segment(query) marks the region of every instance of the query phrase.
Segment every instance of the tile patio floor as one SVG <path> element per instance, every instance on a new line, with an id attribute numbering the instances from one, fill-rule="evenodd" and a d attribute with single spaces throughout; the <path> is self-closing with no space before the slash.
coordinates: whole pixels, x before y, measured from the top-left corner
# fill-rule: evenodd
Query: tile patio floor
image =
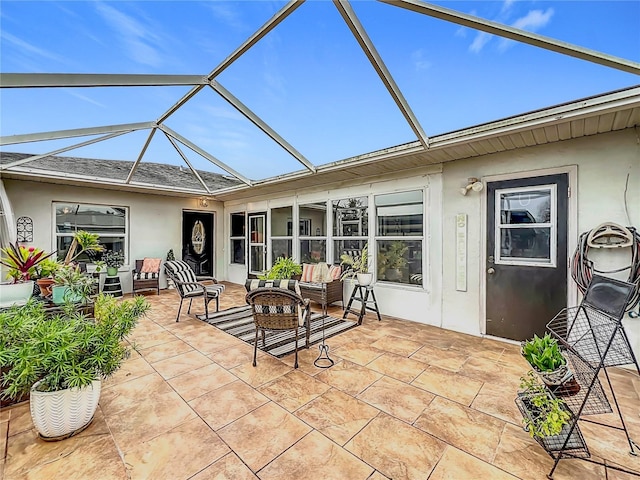
<path id="1" fill-rule="evenodd" d="M 35 437 L 27 403 L 0 412 L 0 479 L 13 480 L 190 479 L 194 480 L 297 479 L 345 480 L 420 479 L 545 479 L 553 462 L 520 426 L 520 416 L 513 402 L 519 377 L 528 370 L 516 346 L 386 317 L 380 323 L 369 313 L 363 325 L 328 340 L 336 366 L 323 370 L 312 366 L 318 349 L 302 350 L 299 369 L 294 371 L 292 355 L 279 360 L 261 353 L 257 369 L 251 366 L 252 347 L 192 317 L 183 314 L 179 323 L 174 322 L 179 297 L 168 289 L 159 296 L 147 296 L 154 308 L 135 330 L 134 339 L 138 349 L 115 376 L 104 384 L 100 405 L 93 424 L 81 434 L 61 442 L 47 443 Z M 623 432 L 580 422 L 593 457 L 640 473 L 640 457 L 630 457 Z M 614 386 L 630 431 L 640 441 L 640 378 L 631 372 L 611 368 Z M 580 460 L 562 460 L 554 479 L 632 480 L 640 477 Z M 244 304 L 242 287 L 229 284 L 220 308 Z M 602 422 L 616 422 L 614 414 L 598 416 Z"/>

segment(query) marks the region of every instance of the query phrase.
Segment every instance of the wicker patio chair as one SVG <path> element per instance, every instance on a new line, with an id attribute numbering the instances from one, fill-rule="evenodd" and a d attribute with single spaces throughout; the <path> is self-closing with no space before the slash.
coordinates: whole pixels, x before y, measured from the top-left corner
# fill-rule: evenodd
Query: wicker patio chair
<path id="1" fill-rule="evenodd" d="M 186 262 L 175 260 L 165 262 L 165 272 L 169 278 L 173 281 L 181 298 L 176 320 L 178 323 L 183 301 L 188 297 L 189 303 L 188 313 L 190 313 L 193 298 L 202 296 L 204 300 L 205 314 L 208 318 L 208 303 L 215 298 L 216 304 L 216 313 L 219 309 L 219 296 L 225 290 L 225 286 L 218 283 L 214 277 L 206 276 L 196 276 L 192 269 Z M 209 284 L 202 283 L 209 282 Z"/>
<path id="2" fill-rule="evenodd" d="M 144 260 L 136 260 L 135 263 L 136 267 L 132 272 L 132 286 L 133 284 L 132 293 L 135 295 L 136 291 L 147 290 L 156 290 L 158 295 L 160 294 L 160 281 L 159 283 L 160 276 L 161 260 L 157 258 L 158 262 L 157 270 L 152 272 L 146 271 L 143 272 Z"/>
<path id="3" fill-rule="evenodd" d="M 265 346 L 265 330 L 279 331 L 290 330 L 295 331 L 295 357 L 294 368 L 298 368 L 298 329 L 303 326 L 306 330 L 305 348 L 309 348 L 310 332 L 310 310 L 308 300 L 304 300 L 293 291 L 281 288 L 274 288 L 264 287 L 250 291 L 246 296 L 246 301 L 250 305 L 256 329 L 254 349 L 253 367 L 257 366 L 258 331 L 262 332 L 262 342 Z"/>

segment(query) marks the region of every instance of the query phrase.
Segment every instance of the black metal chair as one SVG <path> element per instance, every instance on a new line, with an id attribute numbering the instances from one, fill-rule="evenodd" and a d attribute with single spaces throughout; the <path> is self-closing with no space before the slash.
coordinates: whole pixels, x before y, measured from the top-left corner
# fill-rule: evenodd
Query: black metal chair
<path id="1" fill-rule="evenodd" d="M 175 322 L 179 321 L 180 314 L 183 301 L 188 297 L 189 301 L 188 313 L 190 313 L 193 298 L 200 297 L 204 298 L 205 315 L 208 316 L 208 303 L 215 298 L 216 304 L 216 313 L 219 309 L 219 298 L 221 293 L 225 290 L 225 286 L 218 283 L 214 277 L 208 276 L 196 276 L 190 266 L 184 261 L 175 260 L 165 262 L 165 272 L 169 278 L 173 281 L 181 298 L 180 304 Z M 202 283 L 208 281 L 212 284 L 208 284 Z"/>

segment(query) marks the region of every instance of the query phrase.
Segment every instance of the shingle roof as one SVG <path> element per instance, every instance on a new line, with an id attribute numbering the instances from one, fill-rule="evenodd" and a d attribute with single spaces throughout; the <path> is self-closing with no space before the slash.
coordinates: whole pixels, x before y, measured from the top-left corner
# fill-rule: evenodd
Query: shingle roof
<path id="1" fill-rule="evenodd" d="M 132 161 L 108 160 L 77 157 L 49 156 L 21 165 L 25 168 L 36 170 L 59 172 L 91 178 L 102 178 L 108 180 L 125 181 L 133 165 Z M 171 165 L 142 161 L 138 166 L 132 179 L 132 183 L 138 183 L 187 189 L 206 192 L 202 185 L 188 167 Z M 212 191 L 240 185 L 239 181 L 234 178 L 214 173 L 198 170 L 198 174 Z M 5 164 L 33 156 L 29 154 L 8 152 L 0 152 L 0 165 Z"/>

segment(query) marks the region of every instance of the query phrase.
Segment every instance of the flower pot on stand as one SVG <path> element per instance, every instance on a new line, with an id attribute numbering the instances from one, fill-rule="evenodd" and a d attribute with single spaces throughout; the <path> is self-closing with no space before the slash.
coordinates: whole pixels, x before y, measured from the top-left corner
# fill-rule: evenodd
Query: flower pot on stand
<path id="1" fill-rule="evenodd" d="M 35 383 L 30 392 L 30 408 L 33 424 L 43 440 L 60 440 L 71 436 L 85 429 L 92 421 L 99 402 L 101 387 L 101 380 L 94 380 L 91 385 L 81 388 L 72 388 L 51 392 L 43 392 L 36 390 L 40 382 Z"/>
<path id="2" fill-rule="evenodd" d="M 34 281 L 30 280 L 22 283 L 0 284 L 0 309 L 14 305 L 18 306 L 26 304 L 29 299 L 32 296 L 34 288 Z"/>
<path id="3" fill-rule="evenodd" d="M 373 274 L 371 273 L 357 273 L 357 279 L 358 285 L 363 286 L 370 286 L 373 280 Z"/>
<path id="4" fill-rule="evenodd" d="M 110 276 L 116 276 L 118 273 L 118 268 L 116 267 L 107 267 L 107 275 Z"/>
<path id="5" fill-rule="evenodd" d="M 73 303 L 81 301 L 82 299 L 78 294 L 69 294 L 69 287 L 62 285 L 53 285 L 52 288 L 52 300 L 54 304 L 63 304 L 67 299 Z"/>

